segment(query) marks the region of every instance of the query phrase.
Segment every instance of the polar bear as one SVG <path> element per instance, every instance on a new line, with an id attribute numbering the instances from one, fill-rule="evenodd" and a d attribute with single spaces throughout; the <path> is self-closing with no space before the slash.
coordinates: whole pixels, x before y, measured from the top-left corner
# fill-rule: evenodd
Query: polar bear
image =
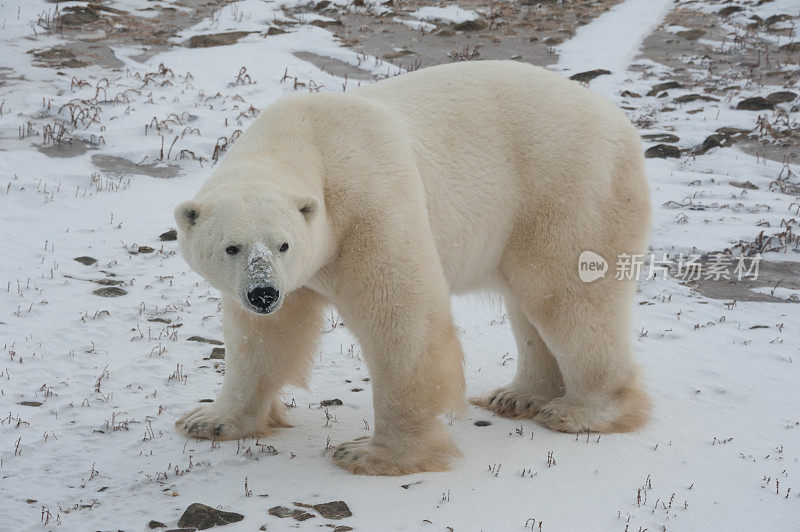
<path id="1" fill-rule="evenodd" d="M 631 313 L 636 281 L 608 276 L 587 284 L 579 279 L 577 260 L 586 249 L 612 261 L 620 255 L 644 253 L 651 212 L 639 136 L 621 111 L 591 91 L 552 72 L 515 61 L 482 61 L 443 65 L 412 72 L 343 94 L 307 94 L 285 97 L 263 111 L 192 200 L 176 206 L 181 252 L 190 266 L 221 292 L 227 370 L 217 399 L 182 416 L 175 426 L 188 437 L 235 439 L 266 433 L 275 426 L 287 426 L 279 394 L 287 382 L 302 385 L 322 331 L 324 308 L 333 304 L 360 342 L 371 376 L 375 422 L 372 436 L 342 444 L 333 452 L 334 463 L 356 474 L 391 475 L 445 469 L 458 451 L 439 414 L 464 406 L 463 355 L 451 316 L 450 295 L 476 291 L 491 291 L 503 296 L 518 348 L 518 364 L 513 382 L 472 401 L 502 416 L 534 419 L 559 432 L 629 431 L 644 424 L 649 406 L 631 350 Z"/>

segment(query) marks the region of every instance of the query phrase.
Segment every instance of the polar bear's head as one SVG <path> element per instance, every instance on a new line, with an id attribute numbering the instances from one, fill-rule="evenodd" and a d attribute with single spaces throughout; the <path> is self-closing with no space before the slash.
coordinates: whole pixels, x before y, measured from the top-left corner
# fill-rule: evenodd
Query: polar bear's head
<path id="1" fill-rule="evenodd" d="M 284 195 L 256 196 L 237 194 L 205 200 L 186 201 L 176 206 L 175 217 L 179 232 L 179 243 L 183 255 L 188 264 L 222 294 L 239 300 L 244 308 L 257 314 L 270 314 L 278 310 L 287 294 L 303 285 L 314 272 L 308 270 L 314 261 L 314 249 L 319 231 L 317 219 L 321 203 L 314 197 L 288 197 Z"/>

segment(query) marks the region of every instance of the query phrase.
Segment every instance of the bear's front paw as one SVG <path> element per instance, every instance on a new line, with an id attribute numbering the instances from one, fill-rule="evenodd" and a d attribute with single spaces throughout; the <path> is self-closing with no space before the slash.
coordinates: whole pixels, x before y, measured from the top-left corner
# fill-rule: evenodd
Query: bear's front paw
<path id="1" fill-rule="evenodd" d="M 175 425 L 179 432 L 188 437 L 193 438 L 217 440 L 233 440 L 262 435 L 269 430 L 268 426 L 260 424 L 255 416 L 242 414 L 236 415 L 229 413 L 223 414 L 215 409 L 214 403 L 199 407 L 182 416 L 176 421 Z"/>
<path id="2" fill-rule="evenodd" d="M 451 458 L 460 454 L 451 442 L 441 442 L 438 446 L 430 443 L 411 445 L 398 445 L 394 447 L 374 443 L 374 439 L 367 436 L 363 436 L 353 441 L 338 445 L 333 454 L 333 462 L 340 467 L 354 474 L 396 476 L 425 471 L 443 471 L 448 469 L 448 465 Z"/>

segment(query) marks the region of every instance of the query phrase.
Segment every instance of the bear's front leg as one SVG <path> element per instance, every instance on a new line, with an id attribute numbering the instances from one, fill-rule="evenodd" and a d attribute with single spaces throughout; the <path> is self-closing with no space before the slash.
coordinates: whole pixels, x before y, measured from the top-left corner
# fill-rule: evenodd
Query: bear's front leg
<path id="1" fill-rule="evenodd" d="M 375 422 L 373 436 L 360 438 L 337 447 L 333 454 L 333 462 L 355 474 L 380 475 L 399 475 L 422 471 L 439 471 L 447 469 L 450 460 L 460 454 L 439 417 L 446 409 L 460 409 L 464 402 L 463 357 L 451 316 L 447 284 L 432 243 L 422 246 L 416 236 L 414 253 L 398 255 L 384 248 L 377 250 L 379 256 L 365 257 L 363 251 L 375 246 L 358 245 L 357 260 L 349 261 L 345 257 L 339 284 L 349 290 L 338 293 L 335 301 L 345 321 L 360 341 L 371 376 Z M 399 240 L 393 249 L 401 251 L 408 248 Z"/>
<path id="2" fill-rule="evenodd" d="M 324 302 L 320 296 L 307 289 L 301 289 L 289 295 L 280 309 L 274 315 L 262 316 L 249 312 L 233 299 L 223 298 L 223 331 L 226 343 L 225 372 L 222 388 L 214 402 L 194 409 L 177 420 L 176 428 L 187 437 L 220 440 L 230 440 L 263 435 L 278 426 L 288 426 L 283 417 L 283 405 L 278 395 L 286 383 L 304 385 L 308 367 L 322 330 Z"/>

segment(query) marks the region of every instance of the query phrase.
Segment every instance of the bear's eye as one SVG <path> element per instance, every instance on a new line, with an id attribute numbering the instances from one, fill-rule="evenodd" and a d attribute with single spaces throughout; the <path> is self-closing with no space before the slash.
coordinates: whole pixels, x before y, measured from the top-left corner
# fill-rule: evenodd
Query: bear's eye
<path id="1" fill-rule="evenodd" d="M 289 248 L 289 247 L 288 243 L 285 242 L 280 246 L 279 251 L 282 252 L 286 252 Z"/>
<path id="2" fill-rule="evenodd" d="M 226 249 L 226 253 L 230 255 L 235 255 L 239 252 L 239 248 L 236 246 L 228 246 Z"/>

